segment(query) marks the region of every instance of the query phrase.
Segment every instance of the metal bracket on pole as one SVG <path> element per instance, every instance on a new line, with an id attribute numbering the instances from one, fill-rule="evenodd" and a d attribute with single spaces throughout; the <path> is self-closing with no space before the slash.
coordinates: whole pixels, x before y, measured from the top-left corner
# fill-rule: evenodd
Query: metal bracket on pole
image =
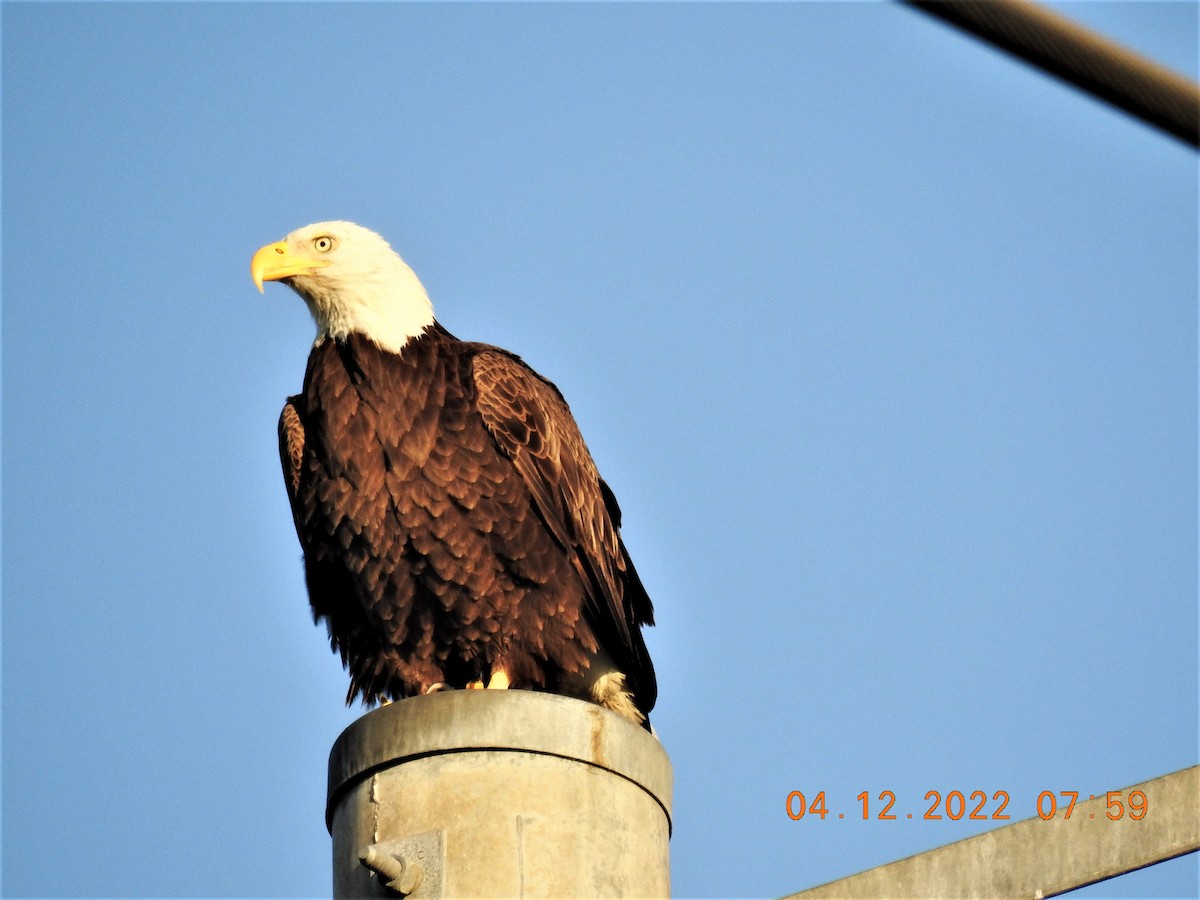
<path id="1" fill-rule="evenodd" d="M 421 885 L 424 873 L 422 867 L 414 860 L 405 858 L 399 842 L 392 841 L 366 846 L 359 851 L 359 858 L 362 864 L 378 875 L 387 888 L 402 896 L 409 896 Z"/>

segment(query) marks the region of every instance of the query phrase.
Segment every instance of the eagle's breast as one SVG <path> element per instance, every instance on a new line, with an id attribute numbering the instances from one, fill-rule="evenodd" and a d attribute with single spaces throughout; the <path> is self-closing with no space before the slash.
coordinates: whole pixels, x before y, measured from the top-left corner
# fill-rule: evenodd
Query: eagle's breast
<path id="1" fill-rule="evenodd" d="M 561 670 L 586 668 L 586 652 L 596 650 L 594 637 L 580 617 L 584 590 L 577 571 L 537 515 L 528 486 L 499 447 L 478 412 L 471 364 L 478 345 L 463 344 L 436 326 L 395 354 L 382 350 L 360 335 L 320 342 L 311 352 L 303 394 L 290 403 L 305 426 L 293 500 L 314 617 L 327 620 L 331 641 L 351 670 L 351 694 L 401 696 L 442 684 L 459 687 L 483 679 L 500 659 L 518 680 L 537 687 Z"/>

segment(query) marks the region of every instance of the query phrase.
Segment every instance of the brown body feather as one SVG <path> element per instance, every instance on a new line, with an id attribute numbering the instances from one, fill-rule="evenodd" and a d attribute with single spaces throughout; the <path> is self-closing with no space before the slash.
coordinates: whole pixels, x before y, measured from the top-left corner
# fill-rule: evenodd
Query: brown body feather
<path id="1" fill-rule="evenodd" d="M 280 419 L 280 449 L 288 492 L 302 548 L 313 615 L 327 622 L 331 641 L 351 673 L 348 701 L 394 699 L 420 694 L 439 684 L 460 688 L 503 668 L 514 686 L 554 690 L 586 673 L 598 652 L 608 655 L 641 713 L 649 712 L 657 697 L 654 673 L 639 627 L 653 622 L 653 609 L 619 536 L 620 514 L 614 497 L 600 478 L 566 404 L 556 388 L 511 354 L 485 345 L 460 342 L 436 324 L 397 353 L 386 352 L 361 335 L 321 341 L 310 354 L 303 393 L 288 400 Z"/>

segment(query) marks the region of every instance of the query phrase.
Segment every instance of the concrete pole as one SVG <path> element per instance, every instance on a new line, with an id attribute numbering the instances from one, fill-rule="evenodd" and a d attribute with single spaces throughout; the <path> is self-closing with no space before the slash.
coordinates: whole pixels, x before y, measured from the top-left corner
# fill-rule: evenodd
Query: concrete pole
<path id="1" fill-rule="evenodd" d="M 334 897 L 504 898 L 668 897 L 672 773 L 668 757 L 657 740 L 645 730 L 592 703 L 540 692 L 481 690 L 444 692 L 394 703 L 368 713 L 345 730 L 335 743 L 330 757 L 327 821 L 333 840 Z"/>

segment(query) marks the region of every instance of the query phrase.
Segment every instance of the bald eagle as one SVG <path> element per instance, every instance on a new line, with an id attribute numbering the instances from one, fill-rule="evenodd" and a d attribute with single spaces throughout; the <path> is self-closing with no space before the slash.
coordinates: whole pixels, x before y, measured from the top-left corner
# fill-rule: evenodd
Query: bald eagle
<path id="1" fill-rule="evenodd" d="M 306 226 L 256 252 L 250 270 L 260 293 L 265 281 L 282 281 L 303 298 L 318 326 L 301 393 L 286 400 L 279 422 L 279 441 L 285 484 L 303 554 L 308 593 L 315 622 L 326 621 L 331 644 L 351 674 L 347 701 L 382 702 L 454 688 L 531 688 L 582 697 L 642 723 L 656 701 L 656 679 L 640 628 L 653 624 L 653 607 L 620 536 L 621 513 L 614 495 L 600 476 L 561 392 L 512 353 L 489 345 L 458 340 L 437 322 L 423 284 L 382 237 L 356 224 L 335 221 Z"/>

